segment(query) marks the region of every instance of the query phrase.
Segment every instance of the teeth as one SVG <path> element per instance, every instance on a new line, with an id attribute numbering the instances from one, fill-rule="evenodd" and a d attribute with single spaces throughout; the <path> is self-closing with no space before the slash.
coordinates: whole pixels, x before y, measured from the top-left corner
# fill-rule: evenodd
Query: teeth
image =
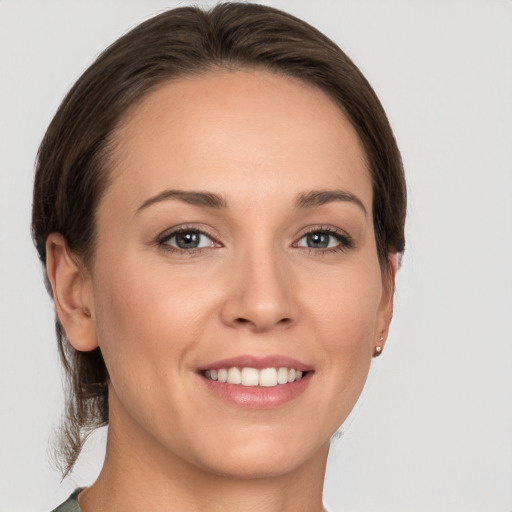
<path id="1" fill-rule="evenodd" d="M 241 373 L 239 369 L 235 367 L 233 367 L 228 370 L 227 378 L 227 382 L 233 384 L 241 384 L 242 380 Z"/>
<path id="2" fill-rule="evenodd" d="M 257 386 L 259 383 L 259 375 L 257 370 L 253 368 L 243 368 L 241 372 L 241 381 L 242 385 L 247 386 Z"/>
<path id="3" fill-rule="evenodd" d="M 288 382 L 288 378 L 289 372 L 287 368 L 281 367 L 277 372 L 277 383 L 280 384 L 285 384 Z"/>
<path id="4" fill-rule="evenodd" d="M 277 372 L 275 368 L 267 368 L 260 371 L 260 377 L 259 382 L 260 386 L 268 387 L 272 387 L 277 385 Z"/>
<path id="5" fill-rule="evenodd" d="M 231 368 L 214 370 L 215 369 L 203 371 L 204 376 L 209 379 L 232 384 L 240 384 L 244 386 L 251 386 L 272 387 L 289 383 L 300 380 L 303 376 L 303 372 L 298 370 L 283 367 L 277 368 L 267 368 L 260 370 L 251 367 L 247 367 L 240 369 L 236 367 Z"/>

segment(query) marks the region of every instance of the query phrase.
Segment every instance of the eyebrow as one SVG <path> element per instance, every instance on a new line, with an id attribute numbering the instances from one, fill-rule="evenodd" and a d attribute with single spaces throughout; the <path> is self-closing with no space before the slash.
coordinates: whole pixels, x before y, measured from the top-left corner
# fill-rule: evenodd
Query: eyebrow
<path id="1" fill-rule="evenodd" d="M 225 199 L 218 195 L 210 192 L 194 191 L 187 191 L 172 189 L 167 189 L 154 196 L 149 198 L 143 202 L 141 206 L 137 209 L 137 213 L 156 203 L 168 200 L 179 200 L 189 204 L 217 209 L 226 208 L 226 203 Z"/>
<path id="2" fill-rule="evenodd" d="M 167 189 L 149 198 L 143 202 L 136 212 L 137 213 L 156 203 L 169 200 L 179 200 L 197 206 L 207 207 L 217 209 L 222 209 L 227 207 L 227 202 L 222 196 L 210 192 L 196 191 L 186 191 L 174 189 Z M 300 194 L 295 201 L 296 208 L 311 208 L 324 205 L 336 201 L 352 203 L 356 205 L 367 215 L 367 211 L 361 200 L 353 194 L 347 191 L 338 189 L 336 190 L 318 190 Z"/>
<path id="3" fill-rule="evenodd" d="M 367 211 L 362 201 L 355 195 L 347 191 L 339 189 L 334 190 L 325 190 L 311 191 L 311 192 L 299 195 L 296 201 L 296 208 L 309 208 L 319 206 L 338 201 L 352 203 L 358 206 L 362 210 L 365 215 L 367 215 Z"/>

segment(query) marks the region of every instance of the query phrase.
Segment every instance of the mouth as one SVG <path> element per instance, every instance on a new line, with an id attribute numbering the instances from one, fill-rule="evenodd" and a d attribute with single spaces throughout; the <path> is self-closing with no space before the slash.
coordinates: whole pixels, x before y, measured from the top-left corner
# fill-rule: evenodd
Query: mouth
<path id="1" fill-rule="evenodd" d="M 211 363 L 207 366 L 198 369 L 198 373 L 209 390 L 224 400 L 238 406 L 246 408 L 266 409 L 280 406 L 297 398 L 307 389 L 314 371 L 312 367 L 286 356 L 269 356 L 263 357 L 246 355 Z"/>
<path id="2" fill-rule="evenodd" d="M 247 367 L 239 368 L 235 366 L 234 367 L 215 369 L 209 369 L 201 372 L 204 377 L 210 380 L 225 383 L 250 387 L 272 387 L 289 384 L 293 382 L 300 381 L 308 373 L 294 368 L 280 367 L 272 367 L 260 369 L 252 367 Z"/>

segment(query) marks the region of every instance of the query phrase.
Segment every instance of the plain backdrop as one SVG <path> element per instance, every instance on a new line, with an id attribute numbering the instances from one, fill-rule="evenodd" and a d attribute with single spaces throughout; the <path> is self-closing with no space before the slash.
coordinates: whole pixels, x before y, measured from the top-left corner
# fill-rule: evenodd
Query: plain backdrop
<path id="1" fill-rule="evenodd" d="M 362 398 L 344 426 L 343 435 L 332 444 L 324 498 L 335 512 L 512 512 L 512 2 L 508 0 L 279 0 L 262 2 L 285 9 L 315 25 L 333 39 L 349 54 L 373 85 L 387 111 L 403 155 L 409 186 L 408 245 L 398 280 L 394 322 L 384 355 L 374 362 Z M 139 22 L 170 7 L 188 3 L 158 0 L 0 0 L 0 512 L 47 512 L 66 498 L 75 486 L 91 484 L 100 468 L 104 433 L 93 438 L 72 477 L 62 482 L 48 461 L 48 439 L 61 414 L 63 403 L 60 368 L 53 331 L 53 308 L 45 290 L 29 229 L 34 157 L 41 137 L 65 92 L 104 47 Z"/>

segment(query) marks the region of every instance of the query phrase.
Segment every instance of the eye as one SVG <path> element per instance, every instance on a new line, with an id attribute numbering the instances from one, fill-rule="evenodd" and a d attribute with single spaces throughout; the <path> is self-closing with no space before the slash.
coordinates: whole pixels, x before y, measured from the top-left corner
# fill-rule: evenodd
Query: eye
<path id="1" fill-rule="evenodd" d="M 296 242 L 295 246 L 311 249 L 323 250 L 327 249 L 332 250 L 343 250 L 352 247 L 353 245 L 351 238 L 347 235 L 331 230 L 320 230 L 312 231 L 304 235 Z"/>
<path id="2" fill-rule="evenodd" d="M 166 235 L 159 240 L 159 245 L 168 247 L 176 250 L 189 251 L 211 247 L 217 247 L 216 243 L 206 234 L 198 230 L 188 229 L 180 229 L 180 230 L 172 232 Z"/>

